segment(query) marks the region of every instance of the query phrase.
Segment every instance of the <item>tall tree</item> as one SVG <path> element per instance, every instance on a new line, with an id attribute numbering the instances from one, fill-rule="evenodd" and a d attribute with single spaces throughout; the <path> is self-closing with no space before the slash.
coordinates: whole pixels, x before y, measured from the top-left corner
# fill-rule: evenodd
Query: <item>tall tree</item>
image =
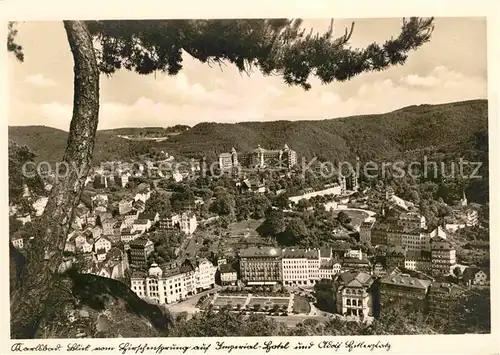
<path id="1" fill-rule="evenodd" d="M 73 110 L 66 150 L 63 161 L 69 164 L 69 173 L 54 185 L 42 220 L 40 233 L 29 253 L 22 273 L 19 294 L 11 299 L 11 337 L 16 338 L 30 338 L 34 336 L 45 311 L 45 307 L 56 280 L 56 272 L 61 261 L 64 242 L 76 207 L 80 198 L 89 169 L 94 147 L 99 111 L 99 73 L 112 74 L 122 67 L 144 75 L 160 71 L 175 76 L 182 68 L 182 57 L 184 51 L 205 64 L 228 62 L 235 65 L 240 71 L 249 73 L 252 68 L 258 68 L 264 75 L 281 75 L 286 84 L 302 86 L 305 90 L 310 89 L 309 77 L 316 76 L 324 83 L 348 80 L 361 73 L 386 69 L 392 65 L 404 64 L 410 50 L 415 50 L 430 40 L 433 27 L 433 18 L 411 18 L 403 21 L 400 34 L 381 45 L 373 43 L 362 49 L 354 49 L 347 46 L 355 25 L 338 38 L 333 37 L 332 25 L 324 35 L 307 32 L 301 28 L 301 20 L 273 19 L 230 20 L 108 21 L 63 21 L 74 62 L 74 95 Z M 24 59 L 22 47 L 16 43 L 16 30 L 13 24 L 9 24 L 7 47 L 20 61 Z"/>

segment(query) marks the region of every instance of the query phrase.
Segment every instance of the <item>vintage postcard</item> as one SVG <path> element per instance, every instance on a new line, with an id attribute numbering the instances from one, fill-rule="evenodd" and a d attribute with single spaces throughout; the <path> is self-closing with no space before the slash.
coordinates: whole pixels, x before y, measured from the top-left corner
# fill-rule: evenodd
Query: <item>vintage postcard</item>
<path id="1" fill-rule="evenodd" d="M 498 298 L 498 242 L 495 236 L 495 139 L 498 127 L 498 28 L 498 3 L 428 2 L 379 2 L 376 9 L 367 2 L 355 2 L 347 8 L 324 1 L 258 3 L 254 4 L 188 2 L 173 7 L 147 1 L 139 3 L 82 4 L 48 2 L 1 4 L 4 76 L 2 113 L 5 168 L 2 209 L 5 244 L 3 255 L 6 284 L 2 294 L 2 353 L 205 354 L 350 353 L 499 353 L 497 306 L 490 300 Z"/>

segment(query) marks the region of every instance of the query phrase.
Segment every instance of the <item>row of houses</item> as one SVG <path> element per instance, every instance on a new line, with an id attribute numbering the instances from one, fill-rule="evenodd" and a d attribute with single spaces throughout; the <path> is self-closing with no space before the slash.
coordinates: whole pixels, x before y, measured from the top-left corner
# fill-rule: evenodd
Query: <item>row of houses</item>
<path id="1" fill-rule="evenodd" d="M 311 286 L 323 279 L 331 279 L 342 271 L 362 271 L 378 277 L 384 276 L 388 271 L 396 267 L 407 270 L 435 275 L 449 275 L 457 264 L 455 251 L 447 240 L 440 238 L 432 238 L 431 243 L 431 251 L 418 252 L 397 247 L 381 247 L 376 249 L 375 257 L 368 258 L 359 250 L 327 248 L 321 249 L 282 249 L 271 247 L 250 247 L 239 252 L 240 268 L 240 279 L 248 285 L 267 285 L 282 284 L 286 286 Z"/>
<path id="2" fill-rule="evenodd" d="M 456 263 L 456 252 L 452 245 L 448 240 L 447 232 L 440 226 L 430 232 L 427 228 L 425 217 L 414 211 L 403 211 L 394 217 L 385 218 L 383 222 L 373 219 L 363 222 L 360 227 L 359 234 L 360 242 L 368 246 L 385 247 L 392 249 L 391 254 L 392 259 L 400 259 L 396 266 L 403 266 L 407 269 L 426 272 L 431 272 L 435 274 L 449 274 Z"/>

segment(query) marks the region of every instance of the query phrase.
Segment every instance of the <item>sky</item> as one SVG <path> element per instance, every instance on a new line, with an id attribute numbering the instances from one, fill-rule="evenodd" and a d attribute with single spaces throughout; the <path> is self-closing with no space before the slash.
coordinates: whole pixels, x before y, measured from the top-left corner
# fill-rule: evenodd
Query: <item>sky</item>
<path id="1" fill-rule="evenodd" d="M 99 130 L 123 127 L 165 127 L 177 124 L 194 125 L 201 122 L 225 122 L 291 120 L 318 120 L 362 114 L 384 113 L 411 105 L 432 104 L 487 98 L 487 83 L 486 20 L 482 18 L 436 18 L 431 41 L 410 54 L 406 64 L 380 72 L 362 74 L 347 82 L 322 85 L 318 80 L 311 80 L 313 88 L 307 92 L 300 88 L 287 86 L 279 76 L 266 77 L 256 70 L 249 77 L 229 64 L 221 69 L 217 66 L 210 67 L 197 61 L 188 55 L 184 55 L 184 69 L 176 76 L 161 74 L 145 76 L 123 70 L 110 77 L 101 76 Z M 9 125 L 43 125 L 68 130 L 72 111 L 73 87 L 73 63 L 62 22 L 24 22 L 18 24 L 18 43 L 24 47 L 25 61 L 21 64 L 9 53 Z M 349 45 L 360 48 L 375 41 L 379 43 L 398 35 L 402 22 L 401 18 L 384 19 L 334 19 L 334 33 L 342 35 L 354 20 L 355 28 Z M 329 27 L 330 20 L 304 20 L 303 26 L 322 33 Z"/>

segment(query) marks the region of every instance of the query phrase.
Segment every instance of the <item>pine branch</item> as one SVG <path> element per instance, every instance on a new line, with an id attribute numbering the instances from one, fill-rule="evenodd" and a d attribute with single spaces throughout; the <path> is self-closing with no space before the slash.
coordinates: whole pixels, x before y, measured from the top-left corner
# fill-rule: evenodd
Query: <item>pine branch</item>
<path id="1" fill-rule="evenodd" d="M 354 22 L 341 37 L 333 38 L 333 18 L 327 31 L 323 34 L 316 33 L 311 29 L 306 35 L 306 30 L 301 28 L 302 19 L 199 20 L 137 21 L 89 21 L 89 28 L 104 49 L 100 69 L 109 74 L 123 67 L 145 75 L 159 70 L 175 76 L 182 68 L 182 50 L 203 63 L 213 64 L 230 63 L 236 66 L 240 72 L 250 75 L 253 68 L 257 68 L 265 75 L 280 75 L 287 84 L 300 86 L 307 90 L 311 87 L 309 80 L 311 76 L 317 76 L 324 84 L 336 81 L 344 81 L 365 72 L 384 70 L 390 66 L 403 64 L 406 60 L 409 52 L 418 48 L 430 40 L 433 27 L 433 18 L 412 18 L 403 20 L 400 34 L 382 44 L 373 43 L 363 49 L 350 49 L 348 45 L 354 31 Z"/>

